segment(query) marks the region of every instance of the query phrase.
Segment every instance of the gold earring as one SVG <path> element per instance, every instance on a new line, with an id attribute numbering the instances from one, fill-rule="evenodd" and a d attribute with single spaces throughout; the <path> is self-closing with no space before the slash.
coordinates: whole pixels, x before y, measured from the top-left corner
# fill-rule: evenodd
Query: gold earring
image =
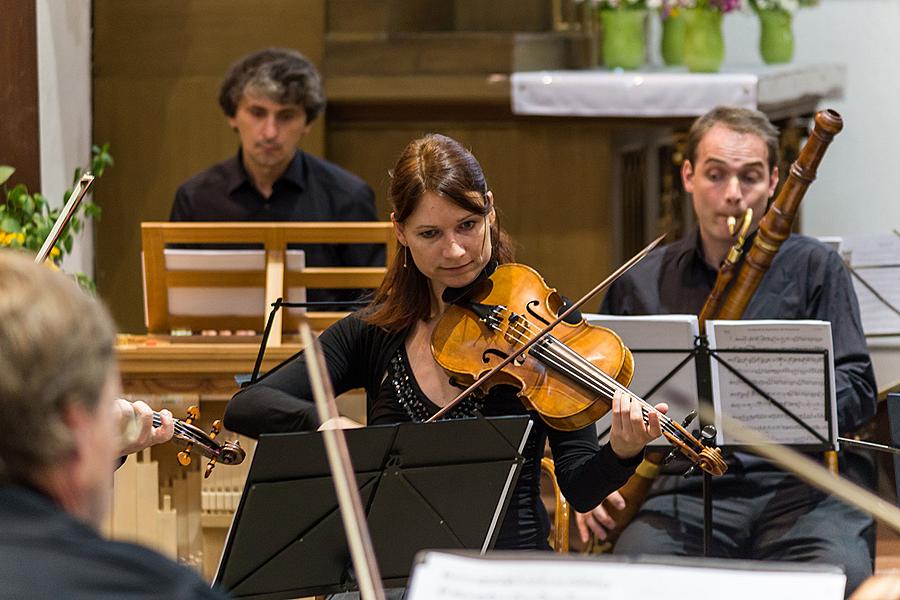
<path id="1" fill-rule="evenodd" d="M 407 268 L 408 266 L 408 258 L 409 250 L 408 246 L 404 246 L 404 250 L 403 265 L 402 263 L 403 268 Z"/>

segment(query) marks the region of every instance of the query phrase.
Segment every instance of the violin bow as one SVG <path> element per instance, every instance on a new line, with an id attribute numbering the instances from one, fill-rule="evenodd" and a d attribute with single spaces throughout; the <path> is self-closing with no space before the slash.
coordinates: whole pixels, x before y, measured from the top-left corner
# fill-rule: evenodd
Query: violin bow
<path id="1" fill-rule="evenodd" d="M 529 350 L 532 346 L 540 341 L 561 322 L 599 292 L 603 291 L 625 273 L 636 265 L 661 243 L 667 234 L 663 234 L 657 238 L 623 264 L 575 303 L 570 306 L 554 320 L 542 329 L 519 349 L 519 352 L 508 356 L 479 378 L 425 422 L 432 422 L 438 420 L 446 414 L 460 402 L 481 386 L 484 382 L 496 373 Z"/>
<path id="2" fill-rule="evenodd" d="M 331 471 L 353 565 L 356 573 L 362 600 L 385 600 L 384 591 L 369 532 L 346 443 L 344 432 L 341 428 L 322 429 L 326 452 Z M 300 334 L 306 357 L 307 368 L 319 419 L 322 424 L 339 417 L 332 387 L 318 341 L 314 336 L 308 322 L 304 319 L 300 325 Z"/>
<path id="3" fill-rule="evenodd" d="M 82 200 L 87 193 L 95 178 L 90 172 L 83 174 L 75 186 L 70 196 L 51 230 L 35 258 L 35 263 L 40 264 L 44 263 L 58 240 L 63 230 L 69 222 L 76 211 Z"/>

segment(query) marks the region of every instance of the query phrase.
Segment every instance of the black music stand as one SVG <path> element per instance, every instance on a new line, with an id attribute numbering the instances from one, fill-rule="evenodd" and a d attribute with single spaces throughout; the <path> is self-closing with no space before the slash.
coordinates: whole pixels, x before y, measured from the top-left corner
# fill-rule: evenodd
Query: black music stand
<path id="1" fill-rule="evenodd" d="M 471 549 L 483 552 L 492 547 L 523 462 L 521 452 L 532 424 L 527 416 L 449 420 L 432 423 L 411 423 L 346 430 L 346 438 L 379 567 L 386 588 L 405 585 L 417 551 L 430 548 Z M 352 565 L 321 433 L 264 434 L 260 437 L 240 502 L 226 540 L 215 583 L 236 598 L 295 598 L 356 589 Z"/>
<path id="2" fill-rule="evenodd" d="M 819 451 L 833 449 L 835 440 L 823 436 L 787 407 L 761 388 L 725 358 L 730 354 L 745 353 L 787 355 L 817 355 L 822 356 L 825 397 L 824 415 L 830 433 L 832 429 L 832 420 L 837 417 L 832 413 L 829 399 L 831 394 L 830 377 L 832 370 L 828 351 L 790 348 L 742 348 L 712 349 L 705 334 L 695 336 L 692 348 L 631 348 L 631 352 L 637 355 L 642 353 L 655 354 L 683 354 L 683 358 L 657 381 L 643 397 L 647 401 L 693 360 L 697 385 L 698 407 L 705 408 L 711 415 L 713 404 L 713 385 L 712 368 L 714 360 L 726 371 L 738 378 L 754 392 L 803 429 L 810 433 L 815 441 L 803 444 L 791 444 L 793 448 L 803 451 Z M 709 557 L 712 545 L 712 531 L 713 517 L 712 494 L 713 479 L 709 473 L 703 473 L 701 492 L 704 508 L 703 555 Z M 701 428 L 695 432 L 704 445 L 714 446 L 716 442 L 716 429 L 714 424 L 706 421 L 701 413 Z M 728 451 L 745 451 L 749 448 L 734 444 L 725 444 L 722 449 Z M 601 440 L 610 433 L 608 428 L 598 435 Z M 674 450 L 667 458 L 666 463 L 675 456 Z M 692 466 L 684 476 L 696 472 Z"/>

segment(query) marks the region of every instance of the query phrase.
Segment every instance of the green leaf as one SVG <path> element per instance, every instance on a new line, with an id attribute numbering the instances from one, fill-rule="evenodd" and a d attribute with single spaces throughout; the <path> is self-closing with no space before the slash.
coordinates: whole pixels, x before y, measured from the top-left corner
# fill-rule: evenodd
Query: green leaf
<path id="1" fill-rule="evenodd" d="M 101 207 L 93 203 L 84 203 L 84 209 L 85 215 L 89 216 L 95 219 L 99 220 L 101 216 L 102 212 Z"/>
<path id="2" fill-rule="evenodd" d="M 63 240 L 63 246 L 65 250 L 65 253 L 71 253 L 73 245 L 73 238 L 69 235 L 70 236 L 66 236 Z"/>
<path id="3" fill-rule="evenodd" d="M 22 201 L 22 209 L 24 213 L 29 214 L 33 214 L 35 210 L 35 203 L 31 195 L 24 195 Z"/>
<path id="4" fill-rule="evenodd" d="M 98 177 L 102 176 L 106 168 L 114 164 L 113 158 L 109 153 L 109 144 L 105 143 L 102 147 L 98 147 L 95 145 L 92 149 L 93 156 L 92 159 L 92 171 L 95 176 Z"/>
<path id="5" fill-rule="evenodd" d="M 46 197 L 39 193 L 35 192 L 32 197 L 34 201 L 35 208 L 35 212 L 43 214 L 48 207 L 48 203 Z"/>
<path id="6" fill-rule="evenodd" d="M 93 280 L 88 276 L 84 273 L 79 272 L 72 275 L 75 280 L 83 290 L 93 296 L 97 295 L 96 294 L 96 286 Z"/>
<path id="7" fill-rule="evenodd" d="M 0 229 L 7 233 L 19 233 L 21 230 L 21 225 L 17 220 L 10 216 L 5 216 L 0 223 Z"/>
<path id="8" fill-rule="evenodd" d="M 22 196 L 27 195 L 27 187 L 23 184 L 17 184 L 13 189 L 8 192 L 7 197 L 8 202 L 13 206 L 17 208 L 21 208 L 22 200 L 21 201 Z"/>
<path id="9" fill-rule="evenodd" d="M 16 171 L 13 167 L 5 165 L 0 165 L 0 184 L 5 183 L 12 175 Z"/>

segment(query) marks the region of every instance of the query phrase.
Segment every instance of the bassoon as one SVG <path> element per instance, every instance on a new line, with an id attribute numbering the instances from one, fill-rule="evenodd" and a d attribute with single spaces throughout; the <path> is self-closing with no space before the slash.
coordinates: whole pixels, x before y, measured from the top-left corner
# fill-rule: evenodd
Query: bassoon
<path id="1" fill-rule="evenodd" d="M 744 260 L 739 261 L 743 245 L 743 235 L 738 236 L 738 241 L 719 270 L 715 284 L 699 316 L 701 333 L 706 321 L 711 319 L 734 320 L 740 319 L 782 244 L 788 237 L 801 202 L 808 188 L 815 179 L 818 167 L 832 140 L 843 128 L 842 117 L 835 111 L 829 109 L 816 113 L 813 129 L 796 160 L 791 166 L 786 181 L 759 224 L 758 231 Z M 625 500 L 624 510 L 617 509 L 606 499 L 602 505 L 616 522 L 616 529 L 610 532 L 604 546 L 611 547 L 624 527 L 631 521 L 646 497 L 666 455 L 662 453 L 653 452 L 647 454 L 635 473 L 619 491 Z M 836 452 L 830 451 L 826 453 L 826 464 L 834 472 L 837 466 Z"/>

